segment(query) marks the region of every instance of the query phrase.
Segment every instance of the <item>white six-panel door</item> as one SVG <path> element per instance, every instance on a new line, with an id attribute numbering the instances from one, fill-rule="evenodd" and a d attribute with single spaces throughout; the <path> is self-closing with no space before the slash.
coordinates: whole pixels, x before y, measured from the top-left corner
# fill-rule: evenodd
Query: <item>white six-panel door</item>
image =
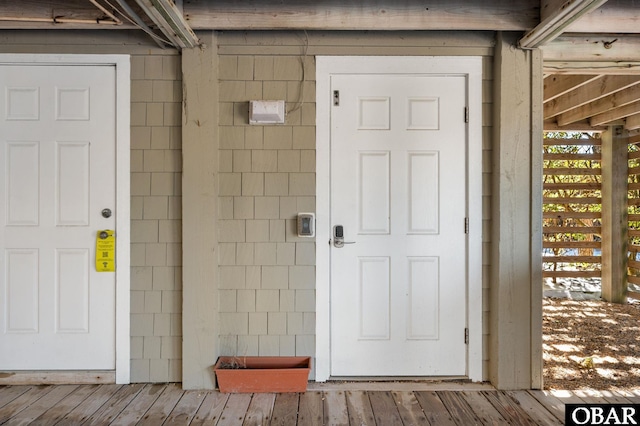
<path id="1" fill-rule="evenodd" d="M 116 361 L 115 276 L 113 272 L 96 273 L 95 262 L 96 232 L 102 229 L 115 229 L 116 183 L 116 66 L 2 65 L 0 69 L 0 121 L 2 128 L 0 132 L 0 246 L 0 368 L 6 370 L 43 369 L 86 370 L 91 369 L 114 370 Z M 113 215 L 106 219 L 101 213 L 104 208 L 112 209 Z"/>
<path id="2" fill-rule="evenodd" d="M 343 225 L 345 241 L 354 243 L 330 248 L 331 376 L 461 376 L 467 373 L 467 350 L 464 331 L 467 326 L 466 237 L 465 230 L 466 202 L 466 139 L 465 108 L 467 104 L 467 82 L 465 76 L 383 75 L 335 75 L 330 78 L 332 94 L 330 148 L 330 225 Z"/>

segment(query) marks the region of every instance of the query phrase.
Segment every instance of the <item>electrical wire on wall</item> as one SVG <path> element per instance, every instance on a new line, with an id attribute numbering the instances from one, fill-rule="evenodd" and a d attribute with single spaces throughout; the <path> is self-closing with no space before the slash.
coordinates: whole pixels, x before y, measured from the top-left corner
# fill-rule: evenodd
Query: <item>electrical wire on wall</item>
<path id="1" fill-rule="evenodd" d="M 305 38 L 302 53 L 299 57 L 302 72 L 298 94 L 298 98 L 294 104 L 292 108 L 287 111 L 287 115 L 291 113 L 301 109 L 304 103 L 304 97 L 306 77 L 306 60 L 308 56 L 309 43 L 309 39 L 307 31 L 303 29 Z"/>

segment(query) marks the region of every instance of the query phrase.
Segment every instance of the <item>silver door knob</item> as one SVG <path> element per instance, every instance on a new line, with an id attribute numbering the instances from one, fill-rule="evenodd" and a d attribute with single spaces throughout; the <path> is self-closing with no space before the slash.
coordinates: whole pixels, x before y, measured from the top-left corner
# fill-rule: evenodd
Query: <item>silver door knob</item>
<path id="1" fill-rule="evenodd" d="M 108 218 L 111 217 L 112 213 L 111 209 L 106 208 L 104 209 L 103 209 L 101 213 L 104 218 Z"/>

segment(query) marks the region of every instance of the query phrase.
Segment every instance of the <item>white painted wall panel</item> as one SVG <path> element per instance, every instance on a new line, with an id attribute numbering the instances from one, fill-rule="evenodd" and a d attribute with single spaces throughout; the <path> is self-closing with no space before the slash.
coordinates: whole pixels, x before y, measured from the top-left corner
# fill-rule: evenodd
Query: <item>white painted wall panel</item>
<path id="1" fill-rule="evenodd" d="M 428 97 L 412 98 L 414 97 L 408 99 L 408 113 L 407 115 L 408 121 L 407 130 L 439 130 L 439 98 L 435 97 Z"/>

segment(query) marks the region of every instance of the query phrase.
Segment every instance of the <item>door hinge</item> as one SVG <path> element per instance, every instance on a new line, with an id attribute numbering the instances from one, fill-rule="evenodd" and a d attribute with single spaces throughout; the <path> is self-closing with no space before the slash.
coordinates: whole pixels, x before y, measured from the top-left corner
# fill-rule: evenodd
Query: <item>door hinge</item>
<path id="1" fill-rule="evenodd" d="M 467 328 L 465 328 L 464 333 L 464 343 L 467 344 L 469 343 L 469 329 Z"/>
<path id="2" fill-rule="evenodd" d="M 333 93 L 333 105 L 335 106 L 339 106 L 340 104 L 340 94 L 339 90 L 334 90 Z"/>
<path id="3" fill-rule="evenodd" d="M 469 123 L 469 109 L 470 108 L 466 107 L 464 109 L 464 121 L 465 123 Z"/>
<path id="4" fill-rule="evenodd" d="M 464 224 L 464 230 L 465 234 L 468 234 L 469 232 L 469 218 L 467 217 L 465 217 Z"/>

